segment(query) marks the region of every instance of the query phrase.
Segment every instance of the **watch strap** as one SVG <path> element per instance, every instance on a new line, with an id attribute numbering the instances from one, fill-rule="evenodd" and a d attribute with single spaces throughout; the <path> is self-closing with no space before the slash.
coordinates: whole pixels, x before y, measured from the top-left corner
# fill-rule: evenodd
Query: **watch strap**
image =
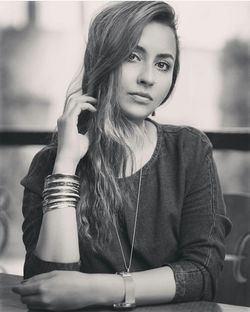
<path id="1" fill-rule="evenodd" d="M 123 278 L 125 289 L 125 298 L 124 302 L 118 303 L 116 303 L 112 306 L 116 309 L 131 309 L 136 307 L 135 300 L 135 288 L 133 278 L 130 272 L 120 272 L 116 274 L 119 274 Z"/>

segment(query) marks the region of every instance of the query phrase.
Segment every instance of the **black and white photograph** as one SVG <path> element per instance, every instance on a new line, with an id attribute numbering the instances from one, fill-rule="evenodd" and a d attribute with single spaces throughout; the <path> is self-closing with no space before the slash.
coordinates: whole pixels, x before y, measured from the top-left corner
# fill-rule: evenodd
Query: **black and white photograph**
<path id="1" fill-rule="evenodd" d="M 63 311 L 97 311 L 132 310 L 140 312 L 250 312 L 250 1 L 0 1 L 0 312 Z"/>

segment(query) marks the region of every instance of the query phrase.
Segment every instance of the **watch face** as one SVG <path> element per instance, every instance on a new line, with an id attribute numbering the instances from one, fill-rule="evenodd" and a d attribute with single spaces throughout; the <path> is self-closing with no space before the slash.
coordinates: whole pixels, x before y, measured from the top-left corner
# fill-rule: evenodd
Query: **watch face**
<path id="1" fill-rule="evenodd" d="M 119 309 L 132 309 L 136 307 L 136 304 L 135 303 L 131 303 L 121 302 L 123 303 L 118 303 L 113 305 L 113 308 L 118 310 Z"/>

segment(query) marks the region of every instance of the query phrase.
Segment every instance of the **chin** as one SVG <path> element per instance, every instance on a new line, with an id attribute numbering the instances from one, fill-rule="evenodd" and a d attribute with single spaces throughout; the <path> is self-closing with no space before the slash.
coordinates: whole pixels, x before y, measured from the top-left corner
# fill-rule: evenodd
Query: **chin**
<path id="1" fill-rule="evenodd" d="M 146 119 L 149 115 L 150 113 L 147 114 L 143 113 L 145 114 L 139 113 L 136 114 L 133 112 L 134 113 L 130 112 L 124 112 L 124 114 L 129 120 L 134 122 L 136 123 L 141 122 Z"/>

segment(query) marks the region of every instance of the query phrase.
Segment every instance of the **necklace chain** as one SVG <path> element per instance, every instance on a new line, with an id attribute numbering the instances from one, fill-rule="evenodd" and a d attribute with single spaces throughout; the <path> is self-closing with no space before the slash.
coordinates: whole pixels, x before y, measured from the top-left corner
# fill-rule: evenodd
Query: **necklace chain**
<path id="1" fill-rule="evenodd" d="M 122 255 L 125 268 L 127 272 L 130 272 L 130 268 L 131 268 L 133 254 L 134 248 L 135 238 L 137 223 L 138 214 L 139 206 L 140 194 L 142 175 L 142 167 L 140 170 L 139 182 L 137 198 L 136 210 L 135 217 L 133 233 L 132 242 L 131 248 L 129 261 L 129 265 L 127 267 L 127 264 L 124 253 L 122 245 L 118 231 L 115 219 L 113 215 L 113 221 L 116 232 Z"/>
<path id="2" fill-rule="evenodd" d="M 124 252 L 119 234 L 117 227 L 116 221 L 114 215 L 113 216 L 113 222 L 118 240 L 125 268 L 128 273 L 130 272 L 130 270 L 132 262 L 134 247 L 135 239 L 137 224 L 138 215 L 140 199 L 141 186 L 142 176 L 142 165 L 143 155 L 144 145 L 144 141 L 143 139 L 142 154 L 140 166 L 140 171 L 137 196 L 136 208 L 134 225 L 133 232 L 131 248 L 130 253 L 129 262 L 128 266 L 126 261 Z M 144 123 L 144 130 L 145 128 L 145 121 Z M 145 134 L 145 129 L 144 132 Z"/>

